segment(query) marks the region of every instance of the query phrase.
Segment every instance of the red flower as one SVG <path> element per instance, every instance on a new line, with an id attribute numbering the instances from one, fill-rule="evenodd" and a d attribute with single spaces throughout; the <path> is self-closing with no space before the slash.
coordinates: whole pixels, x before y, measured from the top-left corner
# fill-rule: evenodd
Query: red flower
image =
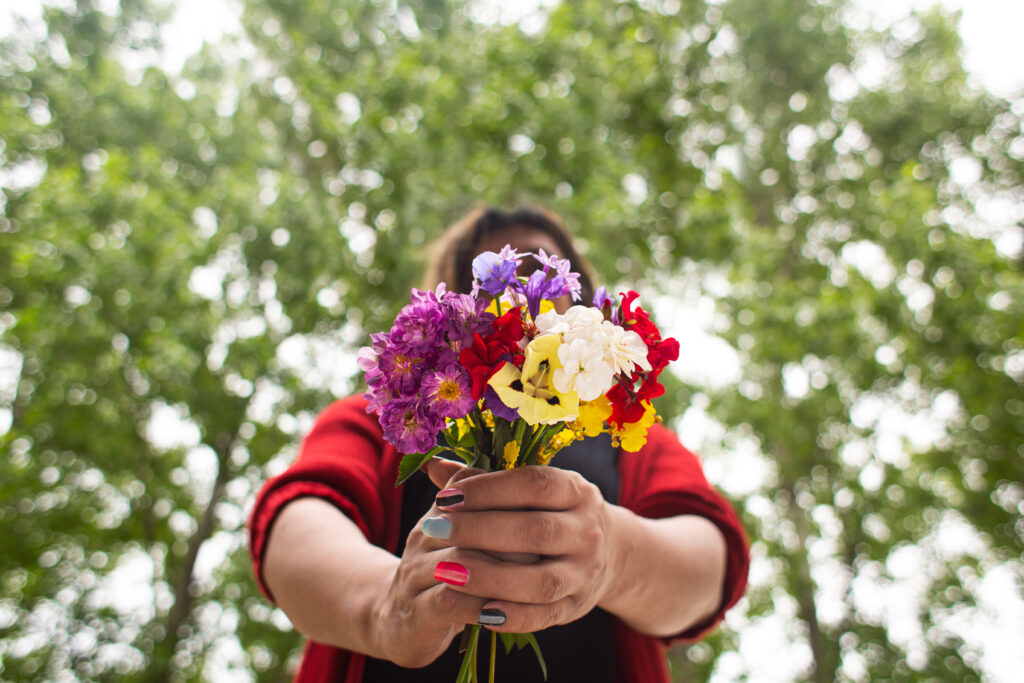
<path id="1" fill-rule="evenodd" d="M 617 383 L 607 392 L 606 396 L 612 404 L 612 413 L 609 417 L 608 421 L 621 427 L 625 424 L 639 421 L 643 416 L 645 409 L 641 402 L 640 397 L 621 383 Z"/>
<path id="2" fill-rule="evenodd" d="M 522 311 L 520 307 L 516 307 L 511 309 L 501 316 L 492 322 L 494 333 L 488 337 L 495 337 L 503 342 L 506 346 L 516 344 L 523 336 L 523 328 Z"/>
<path id="3" fill-rule="evenodd" d="M 472 384 L 471 393 L 474 400 L 480 400 L 486 390 L 487 382 L 500 368 L 506 362 L 511 362 L 521 368 L 524 360 L 517 343 L 523 337 L 523 324 L 520 308 L 515 308 L 506 313 L 492 323 L 494 333 L 484 336 L 474 334 L 473 343 L 460 352 L 459 360 L 463 367 L 469 372 Z"/>
<path id="4" fill-rule="evenodd" d="M 639 295 L 635 290 L 627 293 L 621 293 L 623 300 L 620 320 L 624 328 L 636 332 L 643 340 L 648 347 L 647 359 L 651 364 L 655 375 L 661 371 L 669 362 L 677 359 L 679 352 L 679 344 L 674 338 L 662 339 L 660 331 L 651 319 L 648 313 L 638 306 L 635 310 L 631 310 L 631 305 Z"/>
<path id="5" fill-rule="evenodd" d="M 679 358 L 679 342 L 672 338 L 662 340 L 660 331 L 647 313 L 640 307 L 632 308 L 633 302 L 640 296 L 635 290 L 620 294 L 622 301 L 619 319 L 622 327 L 635 332 L 642 338 L 648 349 L 647 359 L 653 369 L 649 371 L 635 370 L 628 380 L 621 381 L 606 394 L 613 404 L 613 412 L 608 421 L 621 425 L 638 421 L 643 417 L 644 409 L 642 403 L 665 394 L 665 388 L 658 380 L 658 376 L 668 363 Z"/>

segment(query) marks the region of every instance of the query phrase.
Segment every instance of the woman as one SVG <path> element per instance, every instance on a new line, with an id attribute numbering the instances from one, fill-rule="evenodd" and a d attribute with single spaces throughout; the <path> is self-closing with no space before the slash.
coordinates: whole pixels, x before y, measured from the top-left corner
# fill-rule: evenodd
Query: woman
<path id="1" fill-rule="evenodd" d="M 365 412 L 365 399 L 353 397 L 334 403 L 320 416 L 289 471 L 267 483 L 257 499 L 251 522 L 251 549 L 260 586 L 288 615 L 297 629 L 310 638 L 297 681 L 454 681 L 459 662 L 458 637 L 467 623 L 479 623 L 499 632 L 536 632 L 553 681 L 668 681 L 662 644 L 697 637 L 714 625 L 743 592 L 749 559 L 744 535 L 732 508 L 707 484 L 696 458 L 667 429 L 655 425 L 642 451 L 620 455 L 606 437 L 578 442 L 556 455 L 551 467 L 531 467 L 486 474 L 438 457 L 397 490 L 393 485 L 400 455 L 383 440 L 377 419 Z M 430 272 L 431 285 L 444 280 L 456 291 L 469 291 L 473 256 L 509 244 L 521 251 L 543 250 L 571 260 L 590 299 L 591 280 L 566 231 L 552 215 L 526 208 L 511 213 L 480 208 L 448 230 Z M 512 653 L 497 666 L 503 680 L 542 680 L 532 653 Z M 511 553 L 541 556 L 537 562 L 502 561 Z"/>

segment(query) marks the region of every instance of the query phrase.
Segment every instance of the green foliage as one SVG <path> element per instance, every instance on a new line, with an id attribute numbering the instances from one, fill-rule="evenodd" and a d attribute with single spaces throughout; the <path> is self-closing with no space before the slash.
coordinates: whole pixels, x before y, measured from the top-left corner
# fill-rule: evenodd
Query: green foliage
<path id="1" fill-rule="evenodd" d="M 254 588 L 244 538 L 244 513 L 260 483 L 287 463 L 316 411 L 357 382 L 351 351 L 395 314 L 425 264 L 427 242 L 474 204 L 544 203 L 564 216 L 606 281 L 633 283 L 680 306 L 713 301 L 713 333 L 734 350 L 737 380 L 725 386 L 672 377 L 658 412 L 710 420 L 721 432 L 700 446 L 711 469 L 752 461 L 767 474 L 752 488 L 719 481 L 736 499 L 752 537 L 757 579 L 736 615 L 706 641 L 671 654 L 676 680 L 706 680 L 714 670 L 756 676 L 751 663 L 724 658 L 759 624 L 782 624 L 800 660 L 789 668 L 798 680 L 979 679 L 979 652 L 951 623 L 971 611 L 982 577 L 999 565 L 1021 578 L 1024 416 L 1024 280 L 1004 245 L 1015 226 L 992 232 L 978 215 L 987 202 L 1021 203 L 1023 107 L 972 89 L 961 66 L 951 19 L 935 12 L 913 18 L 897 35 L 848 28 L 843 2 L 565 2 L 551 8 L 529 29 L 482 21 L 464 3 L 248 0 L 243 21 L 255 56 L 239 59 L 230 40 L 191 59 L 181 75 L 127 69 L 125 57 L 147 49 L 163 15 L 145 0 L 123 0 L 115 17 L 86 0 L 46 12 L 44 37 L 17 30 L 0 43 L 0 358 L 14 362 L 0 389 L 12 425 L 0 438 L 0 676 L 6 679 L 216 680 L 230 670 L 264 680 L 285 680 L 301 640 Z M 897 565 L 909 551 L 922 560 L 912 618 L 921 634 L 908 644 L 860 591 L 905 585 Z M 880 55 L 887 69 L 877 83 L 857 85 L 854 75 L 868 54 Z M 950 529 L 966 529 L 967 544 L 950 549 Z"/>

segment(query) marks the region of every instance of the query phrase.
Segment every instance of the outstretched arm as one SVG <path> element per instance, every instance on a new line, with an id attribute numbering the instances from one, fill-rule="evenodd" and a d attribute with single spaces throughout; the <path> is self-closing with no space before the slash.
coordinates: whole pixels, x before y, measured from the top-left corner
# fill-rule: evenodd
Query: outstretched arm
<path id="1" fill-rule="evenodd" d="M 389 660 L 406 667 L 425 666 L 441 654 L 466 623 L 476 622 L 483 602 L 480 598 L 447 590 L 433 576 L 435 566 L 453 552 L 444 544 L 423 535 L 418 526 L 410 534 L 402 558 L 369 543 L 358 527 L 334 506 L 320 498 L 296 499 L 281 511 L 269 535 L 263 561 L 263 577 L 278 604 L 300 632 L 318 642 Z M 436 507 L 429 514 L 438 514 Z"/>

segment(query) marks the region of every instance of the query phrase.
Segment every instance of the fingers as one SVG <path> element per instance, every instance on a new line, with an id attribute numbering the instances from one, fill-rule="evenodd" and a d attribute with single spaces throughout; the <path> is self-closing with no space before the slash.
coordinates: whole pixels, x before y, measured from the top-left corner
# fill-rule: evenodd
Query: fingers
<path id="1" fill-rule="evenodd" d="M 484 603 L 482 607 L 489 615 L 499 615 L 504 617 L 504 623 L 497 623 L 498 619 L 488 619 L 485 624 L 489 630 L 511 633 L 529 633 L 539 631 L 552 626 L 569 623 L 582 616 L 579 604 L 573 597 L 565 597 L 553 603 L 543 604 L 526 604 L 492 600 Z"/>
<path id="2" fill-rule="evenodd" d="M 441 562 L 435 571 L 436 578 L 446 583 L 455 591 L 488 599 L 509 602 L 541 604 L 551 604 L 571 595 L 579 590 L 582 582 L 579 567 L 565 559 L 552 559 L 526 565 L 514 562 L 504 562 L 482 553 L 468 552 L 456 552 Z"/>
<path id="3" fill-rule="evenodd" d="M 440 622 L 460 625 L 470 623 L 477 623 L 483 604 L 488 599 L 467 593 L 457 591 L 435 580 L 433 585 L 418 596 L 422 609 L 427 610 L 430 617 Z"/>
<path id="4" fill-rule="evenodd" d="M 450 479 L 462 470 L 468 469 L 464 464 L 451 460 L 434 456 L 424 465 L 426 472 L 436 487 L 443 489 Z"/>
<path id="5" fill-rule="evenodd" d="M 434 538 L 438 542 L 461 548 L 502 553 L 530 553 L 539 555 L 556 556 L 581 552 L 600 543 L 604 534 L 599 517 L 563 512 L 531 511 L 495 511 L 436 513 L 421 523 L 421 533 Z"/>
<path id="6" fill-rule="evenodd" d="M 445 591 L 433 597 L 438 603 L 438 609 L 450 609 L 467 623 L 479 623 L 493 629 L 508 632 L 529 632 L 572 621 L 589 611 L 595 602 L 584 599 L 587 577 L 583 568 L 569 559 L 552 559 L 526 565 L 515 562 L 504 562 L 485 553 L 452 549 L 438 554 L 444 557 L 434 568 L 434 578 Z M 456 594 L 471 599 L 468 603 L 460 602 Z M 467 617 L 467 609 L 477 609 Z M 444 592 L 456 595 L 445 597 Z"/>
<path id="7" fill-rule="evenodd" d="M 526 509 L 549 510 L 566 510 L 595 495 L 601 497 L 595 487 L 575 472 L 550 467 L 530 466 L 499 472 L 481 473 L 477 471 L 461 472 L 445 485 L 447 498 L 457 502 L 447 505 L 441 500 L 438 505 L 443 509 L 476 510 L 522 510 Z"/>

